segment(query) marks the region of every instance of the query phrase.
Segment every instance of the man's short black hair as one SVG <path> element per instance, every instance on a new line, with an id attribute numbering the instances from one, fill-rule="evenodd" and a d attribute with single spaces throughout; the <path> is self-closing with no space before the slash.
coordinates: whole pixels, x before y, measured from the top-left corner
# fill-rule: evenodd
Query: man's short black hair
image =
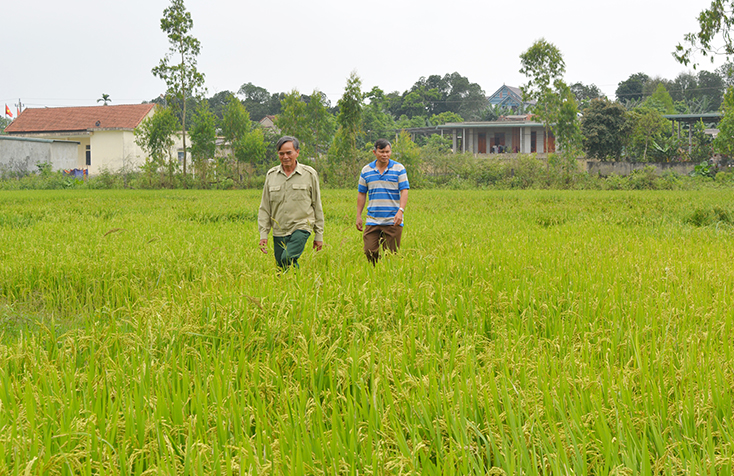
<path id="1" fill-rule="evenodd" d="M 289 136 L 282 136 L 278 141 L 276 145 L 276 150 L 279 151 L 284 144 L 288 142 L 292 142 L 293 146 L 293 148 L 297 151 L 298 151 L 300 146 L 299 141 L 295 137 Z"/>
<path id="2" fill-rule="evenodd" d="M 380 150 L 384 149 L 389 146 L 391 146 L 391 144 L 388 140 L 384 139 L 379 139 L 375 142 L 374 147 L 375 150 Z"/>

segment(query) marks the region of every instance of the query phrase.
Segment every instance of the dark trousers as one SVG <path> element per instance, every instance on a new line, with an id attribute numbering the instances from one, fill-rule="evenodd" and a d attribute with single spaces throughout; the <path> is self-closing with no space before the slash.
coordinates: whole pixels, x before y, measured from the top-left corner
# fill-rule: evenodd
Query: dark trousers
<path id="1" fill-rule="evenodd" d="M 311 233 L 303 230 L 296 230 L 290 235 L 282 237 L 273 236 L 274 242 L 274 253 L 277 265 L 282 268 L 287 268 L 292 265 L 299 268 L 297 260 L 303 252 L 308 239 Z"/>
<path id="2" fill-rule="evenodd" d="M 388 250 L 396 253 L 400 246 L 403 227 L 398 225 L 367 225 L 364 230 L 363 238 L 364 246 L 364 251 L 367 258 L 374 266 L 380 257 L 379 249 L 381 245 L 384 250 Z"/>

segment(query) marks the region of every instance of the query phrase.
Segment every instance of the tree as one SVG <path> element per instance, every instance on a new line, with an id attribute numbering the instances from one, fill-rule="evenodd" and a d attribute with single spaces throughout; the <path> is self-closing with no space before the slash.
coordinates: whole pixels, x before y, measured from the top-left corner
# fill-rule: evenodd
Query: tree
<path id="1" fill-rule="evenodd" d="M 225 142 L 224 146 L 229 147 L 230 155 L 229 154 L 230 162 L 236 164 L 236 180 L 241 180 L 242 176 L 241 165 L 246 162 L 245 152 L 241 149 L 245 146 L 247 136 L 252 129 L 252 125 L 249 114 L 240 100 L 233 96 L 231 96 L 224 110 L 223 118 L 221 122 L 221 132 Z"/>
<path id="2" fill-rule="evenodd" d="M 169 186 L 173 185 L 173 173 L 177 165 L 177 160 L 173 159 L 172 149 L 174 145 L 174 135 L 179 126 L 176 117 L 171 109 L 157 107 L 153 115 L 145 119 L 135 131 L 135 141 L 148 155 L 144 168 L 150 180 L 152 174 L 165 166 L 169 174 Z"/>
<path id="3" fill-rule="evenodd" d="M 249 112 L 253 121 L 259 121 L 268 115 L 278 115 L 281 111 L 281 101 L 286 95 L 283 93 L 270 94 L 265 88 L 257 86 L 249 82 L 242 85 L 238 91 L 239 96 L 244 96 L 243 103 Z"/>
<path id="4" fill-rule="evenodd" d="M 338 102 L 339 111 L 336 121 L 338 126 L 333 143 L 328 152 L 329 169 L 328 174 L 335 185 L 345 186 L 352 184 L 354 178 L 358 176 L 360 163 L 359 148 L 364 145 L 362 123 L 364 105 L 363 100 L 364 96 L 361 90 L 361 80 L 354 70 L 348 78 L 344 93 Z"/>
<path id="5" fill-rule="evenodd" d="M 576 165 L 575 160 L 578 156 L 582 148 L 582 138 L 578 116 L 578 109 L 575 97 L 571 89 L 561 81 L 557 81 L 558 97 L 560 103 L 553 130 L 558 142 L 562 155 L 569 159 L 574 160 L 573 165 Z"/>
<path id="6" fill-rule="evenodd" d="M 575 99 L 581 110 L 584 110 L 588 105 L 591 100 L 600 98 L 604 96 L 600 89 L 593 83 L 587 86 L 580 82 L 578 82 L 569 86 L 570 91 L 574 94 Z"/>
<path id="7" fill-rule="evenodd" d="M 583 136 L 583 147 L 588 157 L 595 158 L 604 161 L 611 159 L 620 160 L 631 130 L 631 124 L 628 118 L 626 109 L 618 102 L 612 102 L 605 98 L 593 99 L 585 110 L 581 125 L 581 132 Z"/>
<path id="8" fill-rule="evenodd" d="M 197 95 L 204 90 L 204 75 L 197 70 L 197 57 L 200 52 L 200 41 L 189 34 L 193 26 L 191 15 L 185 8 L 183 0 L 171 0 L 171 5 L 165 9 L 160 23 L 161 29 L 167 34 L 170 46 L 169 51 L 156 67 L 152 68 L 152 73 L 166 82 L 168 88 L 167 93 L 170 102 L 174 98 L 182 109 L 181 129 L 183 144 L 183 173 L 185 178 L 187 165 L 186 150 L 186 120 L 187 98 Z M 172 63 L 175 56 L 177 63 Z"/>
<path id="9" fill-rule="evenodd" d="M 224 115 L 224 111 L 227 105 L 230 101 L 233 96 L 234 98 L 234 93 L 228 90 L 224 90 L 213 95 L 211 98 L 207 99 L 208 106 L 210 111 L 214 114 L 217 120 L 221 121 Z"/>
<path id="10" fill-rule="evenodd" d="M 678 44 L 673 55 L 679 62 L 685 65 L 692 64 L 693 68 L 697 69 L 697 62 L 693 59 L 697 52 L 704 57 L 709 57 L 712 64 L 717 55 L 723 55 L 728 58 L 734 54 L 734 39 L 731 34 L 734 24 L 734 0 L 713 0 L 709 8 L 701 12 L 698 17 L 699 31 L 694 33 L 689 33 L 684 36 L 684 42 L 688 45 Z"/>
<path id="11" fill-rule="evenodd" d="M 632 127 L 632 145 L 637 154 L 642 154 L 641 162 L 646 162 L 648 153 L 651 147 L 655 141 L 659 141 L 663 133 L 671 131 L 671 122 L 663 117 L 661 113 L 655 109 L 647 107 L 639 107 L 630 112 Z"/>
<path id="12" fill-rule="evenodd" d="M 615 93 L 617 100 L 624 104 L 625 104 L 631 101 L 638 101 L 642 99 L 644 85 L 650 80 L 649 76 L 643 73 L 636 73 L 631 75 L 628 79 L 619 83 Z"/>
<path id="13" fill-rule="evenodd" d="M 370 102 L 363 108 L 363 129 L 365 136 L 365 143 L 370 144 L 381 138 L 389 139 L 393 135 L 396 128 L 395 120 L 388 110 L 388 103 L 382 90 L 376 86 L 364 97 Z"/>
<path id="14" fill-rule="evenodd" d="M 107 106 L 109 102 L 111 102 L 110 96 L 107 94 L 103 93 L 101 98 L 97 100 L 98 104 L 99 102 L 103 102 L 103 105 Z"/>
<path id="15" fill-rule="evenodd" d="M 714 150 L 729 157 L 734 157 L 734 87 L 729 86 L 724 96 L 722 107 L 723 116 L 718 126 L 719 132 L 714 142 Z"/>
<path id="16" fill-rule="evenodd" d="M 642 107 L 653 109 L 662 114 L 675 114 L 676 110 L 672 98 L 663 83 L 658 83 L 657 87 L 652 95 L 650 96 L 643 102 Z"/>
<path id="17" fill-rule="evenodd" d="M 301 95 L 296 89 L 282 98 L 281 111 L 274 122 L 284 135 L 290 135 L 298 138 L 301 143 L 301 150 L 302 158 L 318 158 L 321 154 L 325 154 L 333 138 L 335 126 L 335 120 L 328 110 L 328 100 L 324 94 L 317 90 L 313 91 L 311 96 Z"/>
<path id="18" fill-rule="evenodd" d="M 202 101 L 196 111 L 194 115 L 190 134 L 191 138 L 191 145 L 192 165 L 198 172 L 199 179 L 202 184 L 206 184 L 207 180 L 207 167 L 209 160 L 214 158 L 216 150 L 216 117 L 211 111 L 207 102 Z"/>
<path id="19" fill-rule="evenodd" d="M 362 134 L 362 114 L 364 106 L 363 99 L 363 94 L 361 90 L 361 80 L 354 70 L 348 78 L 344 93 L 342 97 L 338 102 L 339 112 L 337 116 L 337 122 L 338 126 L 337 135 L 339 137 L 341 150 L 343 157 L 353 157 Z"/>
<path id="20" fill-rule="evenodd" d="M 430 119 L 431 125 L 440 125 L 448 123 L 459 123 L 464 122 L 464 119 L 459 115 L 453 112 L 447 111 L 441 113 L 437 115 L 433 115 Z"/>
<path id="21" fill-rule="evenodd" d="M 0 117 L 0 134 L 5 134 L 5 129 L 12 121 L 12 120 L 6 117 Z"/>
<path id="22" fill-rule="evenodd" d="M 565 63 L 558 48 L 544 39 L 540 39 L 520 56 L 522 66 L 519 72 L 523 74 L 528 78 L 528 82 L 520 87 L 523 93 L 523 101 L 535 100 L 534 113 L 544 122 L 546 142 L 543 150 L 548 151 L 548 132 L 553 130 L 552 125 L 556 122 L 560 108 L 559 93 L 565 85 L 562 80 L 565 69 Z"/>

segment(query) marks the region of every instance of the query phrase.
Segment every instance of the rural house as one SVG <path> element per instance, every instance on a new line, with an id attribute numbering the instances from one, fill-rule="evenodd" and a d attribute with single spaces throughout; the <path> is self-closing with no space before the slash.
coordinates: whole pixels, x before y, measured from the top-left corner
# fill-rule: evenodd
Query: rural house
<path id="1" fill-rule="evenodd" d="M 153 115 L 156 104 L 140 104 L 138 105 L 115 105 L 80 107 L 40 108 L 26 108 L 5 130 L 7 135 L 61 141 L 70 141 L 78 143 L 75 163 L 73 168 L 87 169 L 90 174 L 96 174 L 103 170 L 117 171 L 121 169 L 138 167 L 144 163 L 146 155 L 135 142 L 134 131 L 145 118 Z M 68 163 L 59 164 L 52 163 L 53 169 L 71 168 Z M 31 161 L 42 162 L 42 158 L 29 157 Z"/>
<path id="2" fill-rule="evenodd" d="M 551 132 L 546 139 L 546 132 L 542 123 L 535 121 L 533 115 L 502 116 L 498 121 L 478 122 L 448 123 L 435 127 L 442 135 L 451 134 L 452 138 L 452 147 L 455 152 L 468 152 L 476 154 L 505 153 L 522 153 L 522 154 L 555 152 L 555 139 Z M 545 150 L 546 141 L 548 150 Z"/>
<path id="3" fill-rule="evenodd" d="M 521 113 L 527 110 L 537 102 L 534 101 L 523 102 L 523 95 L 520 88 L 504 85 L 487 98 L 490 105 L 504 107 L 511 109 L 517 113 Z"/>

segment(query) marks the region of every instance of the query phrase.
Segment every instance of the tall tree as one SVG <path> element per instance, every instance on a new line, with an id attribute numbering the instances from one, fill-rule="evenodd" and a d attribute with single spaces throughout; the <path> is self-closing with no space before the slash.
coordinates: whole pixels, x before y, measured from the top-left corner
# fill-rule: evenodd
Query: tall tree
<path id="1" fill-rule="evenodd" d="M 111 100 L 109 94 L 104 93 L 100 96 L 102 97 L 96 101 L 99 103 L 99 102 L 103 102 L 103 105 L 107 106 L 110 101 L 111 103 Z"/>
<path id="2" fill-rule="evenodd" d="M 340 139 L 343 148 L 342 152 L 349 156 L 353 157 L 362 134 L 362 128 L 363 96 L 361 89 L 362 81 L 354 70 L 348 78 L 344 93 L 342 97 L 338 102 L 339 112 L 337 116 L 337 122 L 338 126 L 337 135 Z"/>
<path id="3" fill-rule="evenodd" d="M 625 104 L 631 101 L 640 101 L 643 96 L 643 90 L 644 86 L 650 79 L 649 75 L 642 73 L 636 73 L 631 75 L 627 80 L 622 81 L 619 83 L 615 93 L 617 100 L 624 104 Z"/>
<path id="4" fill-rule="evenodd" d="M 627 116 L 627 110 L 618 102 L 612 102 L 605 98 L 593 99 L 585 110 L 581 125 L 581 131 L 584 137 L 583 142 L 584 149 L 588 157 L 596 158 L 603 161 L 610 160 L 619 160 L 627 143 L 631 129 L 631 124 Z"/>
<path id="5" fill-rule="evenodd" d="M 354 180 L 358 176 L 360 160 L 358 147 L 363 146 L 363 135 L 362 122 L 364 105 L 363 101 L 364 97 L 361 88 L 362 83 L 357 73 L 353 71 L 348 78 L 344 93 L 338 102 L 339 112 L 337 116 L 338 129 L 335 134 L 333 143 L 328 152 L 329 169 L 328 174 L 335 185 L 342 186 L 352 185 Z"/>
<path id="6" fill-rule="evenodd" d="M 152 73 L 166 82 L 168 88 L 167 95 L 169 101 L 180 105 L 182 112 L 181 128 L 183 143 L 183 173 L 185 179 L 187 162 L 186 153 L 186 118 L 187 98 L 195 96 L 204 91 L 204 75 L 197 70 L 197 57 L 200 52 L 200 41 L 190 34 L 193 24 L 191 14 L 186 10 L 183 0 L 171 0 L 171 5 L 165 9 L 160 23 L 161 29 L 167 34 L 170 46 L 169 51 L 156 67 L 152 68 Z"/>
<path id="7" fill-rule="evenodd" d="M 523 93 L 523 101 L 527 102 L 531 100 L 537 101 L 533 111 L 542 121 L 546 130 L 546 142 L 543 150 L 548 151 L 548 132 L 552 131 L 552 124 L 556 122 L 561 105 L 559 93 L 565 85 L 562 80 L 565 69 L 565 63 L 558 48 L 544 39 L 540 39 L 520 56 L 522 66 L 519 72 L 527 76 L 528 82 L 520 87 Z"/>

